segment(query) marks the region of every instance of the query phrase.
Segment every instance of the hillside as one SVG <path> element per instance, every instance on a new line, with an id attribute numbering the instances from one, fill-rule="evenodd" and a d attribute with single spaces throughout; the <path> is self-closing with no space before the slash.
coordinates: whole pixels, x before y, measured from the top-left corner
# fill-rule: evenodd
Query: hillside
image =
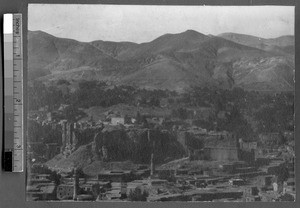
<path id="1" fill-rule="evenodd" d="M 273 39 L 262 39 L 252 36 L 229 33 L 219 35 L 218 37 L 205 35 L 193 30 L 189 30 L 176 34 L 165 34 L 150 42 L 138 44 L 129 42 L 123 42 L 95 41 L 88 43 L 68 39 L 58 38 L 40 31 L 29 31 L 28 38 L 28 71 L 30 80 L 36 79 L 46 82 L 64 79 L 74 82 L 81 80 L 98 80 L 107 81 L 112 84 L 120 85 L 121 84 L 138 86 L 142 88 L 175 90 L 181 92 L 194 85 L 203 86 L 215 86 L 226 89 L 238 86 L 250 90 L 273 90 L 280 91 L 293 90 L 294 68 L 294 59 L 293 55 L 294 40 L 292 36 L 286 36 Z"/>
<path id="2" fill-rule="evenodd" d="M 281 55 L 294 55 L 295 47 L 295 40 L 294 36 L 283 36 L 276 38 L 267 39 L 248 35 L 243 34 L 231 33 L 223 33 L 219 35 L 218 36 L 236 43 L 256 48 L 270 52 L 274 54 Z"/>
<path id="3" fill-rule="evenodd" d="M 28 57 L 29 77 L 32 78 L 39 77 L 51 74 L 72 70 L 81 67 L 96 68 L 101 71 L 102 67 L 108 68 L 107 67 L 111 68 L 113 64 L 118 62 L 112 58 L 91 45 L 73 40 L 67 39 L 57 38 L 53 36 L 46 33 L 39 31 L 34 32 L 28 32 Z"/>

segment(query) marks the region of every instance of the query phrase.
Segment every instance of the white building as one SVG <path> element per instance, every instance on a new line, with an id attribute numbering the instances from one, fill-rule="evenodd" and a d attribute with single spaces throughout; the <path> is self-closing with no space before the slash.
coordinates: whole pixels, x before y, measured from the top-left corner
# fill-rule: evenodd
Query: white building
<path id="1" fill-rule="evenodd" d="M 125 119 L 122 117 L 112 117 L 111 120 L 111 124 L 113 125 L 117 125 L 121 124 L 124 125 L 125 123 Z"/>

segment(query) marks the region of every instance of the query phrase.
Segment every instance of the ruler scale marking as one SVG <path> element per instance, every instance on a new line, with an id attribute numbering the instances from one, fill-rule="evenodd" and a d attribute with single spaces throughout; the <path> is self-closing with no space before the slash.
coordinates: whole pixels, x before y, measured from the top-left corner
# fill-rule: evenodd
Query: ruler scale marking
<path id="1" fill-rule="evenodd" d="M 4 117 L 4 132 L 5 130 L 4 139 L 5 150 L 4 159 L 4 168 L 6 171 L 19 172 L 23 172 L 23 157 L 24 153 L 23 138 L 23 71 L 22 34 L 22 14 L 5 14 L 4 17 L 4 61 L 4 92 L 5 96 Z"/>

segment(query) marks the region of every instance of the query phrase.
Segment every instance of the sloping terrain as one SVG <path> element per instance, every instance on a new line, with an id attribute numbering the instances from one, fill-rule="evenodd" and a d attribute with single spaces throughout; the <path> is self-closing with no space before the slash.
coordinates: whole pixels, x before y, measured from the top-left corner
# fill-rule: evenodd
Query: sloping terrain
<path id="1" fill-rule="evenodd" d="M 83 168 L 84 167 L 92 163 L 93 154 L 91 151 L 91 145 L 89 144 L 87 145 L 83 145 L 81 146 L 67 158 L 64 155 L 60 154 L 57 155 L 53 158 L 45 163 L 47 166 L 52 168 L 53 169 L 57 169 L 62 170 L 66 172 L 72 171 L 72 168 L 77 167 Z"/>
<path id="2" fill-rule="evenodd" d="M 118 64 L 117 60 L 114 59 L 101 51 L 90 44 L 79 42 L 74 40 L 58 38 L 43 32 L 39 31 L 33 32 L 28 32 L 28 58 L 29 78 L 34 78 L 56 73 L 63 72 L 71 70 L 82 67 L 83 68 L 96 68 L 100 71 L 103 67 L 108 68 L 113 68 L 113 65 Z"/>
<path id="3" fill-rule="evenodd" d="M 231 33 L 223 33 L 219 35 L 218 36 L 236 43 L 256 48 L 271 52 L 272 53 L 280 55 L 294 55 L 295 47 L 295 41 L 294 36 L 283 36 L 276 38 L 268 39 L 247 35 L 243 34 Z"/>
<path id="4" fill-rule="evenodd" d="M 80 80 L 98 80 L 107 81 L 112 84 L 134 85 L 142 88 L 175 90 L 181 92 L 193 85 L 202 86 L 215 86 L 226 89 L 238 86 L 250 90 L 273 90 L 280 91 L 293 90 L 294 80 L 294 40 L 293 36 L 285 36 L 274 39 L 263 39 L 252 36 L 228 33 L 217 36 L 208 36 L 192 30 L 177 34 L 165 34 L 150 42 L 139 44 L 128 42 L 121 42 L 95 41 L 86 43 L 68 39 L 58 38 L 40 31 L 28 32 L 28 66 L 30 79 L 38 79 L 45 82 L 63 79 L 73 82 Z"/>

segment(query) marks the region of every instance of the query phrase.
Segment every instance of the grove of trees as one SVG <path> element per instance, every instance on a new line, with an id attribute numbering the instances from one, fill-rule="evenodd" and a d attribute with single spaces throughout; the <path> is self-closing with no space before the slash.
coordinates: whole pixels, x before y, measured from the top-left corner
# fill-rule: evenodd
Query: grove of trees
<path id="1" fill-rule="evenodd" d="M 48 85 L 38 81 L 30 82 L 28 86 L 28 102 L 29 110 L 37 110 L 46 105 L 49 111 L 58 109 L 61 104 L 66 104 L 70 106 L 66 111 L 64 117 L 74 120 L 85 115 L 77 109 L 95 106 L 109 107 L 118 104 L 124 104 L 137 106 L 160 107 L 161 99 L 167 99 L 168 103 L 168 108 L 172 110 L 172 116 L 184 120 L 188 118 L 187 108 L 207 107 L 212 108 L 215 114 L 208 119 L 195 122 L 199 124 L 204 123 L 206 127 L 213 129 L 231 131 L 242 137 L 247 136 L 252 137 L 254 133 L 283 132 L 287 130 L 293 131 L 294 127 L 294 96 L 293 92 L 281 92 L 267 93 L 252 91 L 246 91 L 240 88 L 225 89 L 202 87 L 194 87 L 187 91 L 181 94 L 174 91 L 166 90 L 152 90 L 142 89 L 131 86 L 112 86 L 100 81 L 81 81 L 75 85 L 65 80 L 58 80 L 56 84 Z M 219 119 L 217 115 L 220 111 L 226 111 L 226 119 Z M 138 119 L 141 120 L 142 116 L 142 111 Z"/>

